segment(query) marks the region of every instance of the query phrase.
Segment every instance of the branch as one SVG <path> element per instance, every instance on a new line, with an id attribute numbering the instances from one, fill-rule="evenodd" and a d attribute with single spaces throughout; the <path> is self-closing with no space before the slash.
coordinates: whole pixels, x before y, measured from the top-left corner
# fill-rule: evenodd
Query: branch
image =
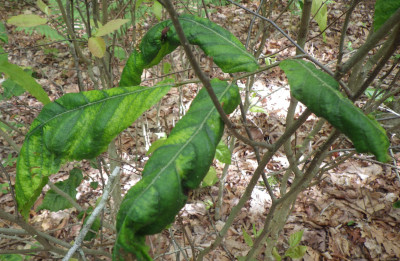
<path id="1" fill-rule="evenodd" d="M 352 67 L 373 48 L 374 48 L 377 43 L 387 35 L 396 24 L 400 23 L 400 7 L 379 29 L 379 30 L 373 33 L 369 40 L 364 45 L 360 47 L 356 53 L 346 62 L 337 69 L 339 69 L 336 74 L 336 79 L 340 79 L 343 75 L 349 72 Z"/>
<path id="2" fill-rule="evenodd" d="M 268 148 L 272 147 L 267 143 L 254 142 L 241 135 L 236 131 L 234 126 L 225 113 L 217 97 L 212 88 L 209 78 L 204 74 L 196 60 L 194 54 L 190 48 L 190 44 L 185 36 L 182 28 L 178 19 L 178 15 L 175 10 L 172 4 L 169 0 L 158 0 L 166 9 L 170 15 L 173 24 L 176 30 L 177 34 L 189 61 L 195 73 L 200 80 L 207 91 L 211 99 L 221 118 L 232 134 L 237 138 L 241 140 L 247 144 L 251 144 L 255 146 L 260 146 Z"/>
<path id="3" fill-rule="evenodd" d="M 109 177 L 108 181 L 104 190 L 103 195 L 98 205 L 87 220 L 86 224 L 83 227 L 80 233 L 75 240 L 75 241 L 74 245 L 70 248 L 67 254 L 62 260 L 64 261 L 68 261 L 73 255 L 80 247 L 87 233 L 88 233 L 91 226 L 94 222 L 96 218 L 101 212 L 104 207 L 105 207 L 108 196 L 112 189 L 112 185 L 114 182 L 114 180 L 118 175 L 121 169 L 117 166 Z"/>

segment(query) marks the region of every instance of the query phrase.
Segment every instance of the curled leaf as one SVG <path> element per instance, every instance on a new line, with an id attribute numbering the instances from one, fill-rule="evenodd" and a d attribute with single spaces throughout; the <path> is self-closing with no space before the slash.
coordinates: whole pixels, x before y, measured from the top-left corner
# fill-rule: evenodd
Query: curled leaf
<path id="1" fill-rule="evenodd" d="M 72 160 L 91 159 L 105 151 L 108 145 L 119 133 L 130 125 L 146 110 L 156 103 L 170 90 L 171 84 L 151 87 L 121 87 L 102 91 L 98 90 L 68 94 L 45 106 L 32 124 L 29 132 L 26 137 L 17 162 L 16 193 L 18 208 L 25 217 L 48 181 L 48 177 L 58 171 L 62 163 Z"/>
<path id="2" fill-rule="evenodd" d="M 114 260 L 124 260 L 130 254 L 135 255 L 138 260 L 152 260 L 148 254 L 148 248 L 145 244 L 145 235 L 158 233 L 174 220 L 175 216 L 185 204 L 187 191 L 198 187 L 210 168 L 216 148 L 223 134 L 224 125 L 205 89 L 202 89 L 192 103 L 188 112 L 178 123 L 162 146 L 156 149 L 143 170 L 143 178 L 129 190 L 122 203 L 117 218 L 117 226 L 118 236 L 114 250 Z M 232 112 L 238 104 L 240 99 L 237 85 L 228 86 L 228 83 L 213 79 L 212 85 L 215 92 L 224 106 L 226 113 Z"/>
<path id="3" fill-rule="evenodd" d="M 208 20 L 191 15 L 183 14 L 178 17 L 189 43 L 199 46 L 208 56 L 212 57 L 214 62 L 220 67 L 222 71 L 227 73 L 242 72 L 250 72 L 256 70 L 258 66 L 257 62 L 253 56 L 247 52 L 245 48 L 242 44 L 233 34 L 216 24 Z M 171 20 L 166 20 L 156 25 L 149 30 L 143 38 L 139 46 L 140 52 L 134 51 L 131 56 L 135 56 L 127 64 L 128 68 L 124 69 L 125 75 L 133 75 L 137 78 L 132 78 L 130 83 L 122 77 L 120 78 L 124 85 L 119 86 L 130 86 L 134 83 L 140 83 L 140 76 L 144 68 L 148 68 L 160 62 L 163 57 L 176 49 L 180 44 L 176 31 L 173 26 Z M 138 64 L 131 64 L 134 62 Z"/>
<path id="4" fill-rule="evenodd" d="M 338 89 L 338 83 L 329 75 L 319 70 L 311 63 L 299 60 L 285 60 L 279 65 L 283 69 L 288 78 L 292 95 L 304 104 L 314 113 L 318 116 L 324 118 L 336 128 L 350 138 L 358 152 L 370 152 L 374 154 L 378 161 L 385 162 L 391 159 L 387 153 L 389 142 L 385 131 L 375 119 L 366 115 L 348 99 L 341 94 Z"/>

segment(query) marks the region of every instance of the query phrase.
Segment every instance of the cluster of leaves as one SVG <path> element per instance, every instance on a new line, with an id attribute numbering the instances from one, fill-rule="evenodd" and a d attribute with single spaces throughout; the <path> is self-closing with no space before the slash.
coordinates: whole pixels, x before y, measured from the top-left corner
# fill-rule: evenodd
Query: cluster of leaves
<path id="1" fill-rule="evenodd" d="M 20 68 L 9 63 L 0 56 L 0 70 L 22 87 L 29 86 L 29 91 L 46 105 L 33 123 L 22 147 L 17 164 L 16 193 L 19 210 L 25 217 L 48 181 L 49 176 L 57 172 L 62 164 L 68 161 L 93 158 L 105 151 L 109 143 L 122 131 L 131 124 L 144 112 L 160 100 L 172 87 L 174 83 L 165 83 L 150 87 L 139 87 L 143 70 L 157 64 L 181 44 L 171 21 L 166 20 L 151 28 L 143 38 L 138 50 L 133 51 L 123 71 L 119 87 L 107 90 L 84 92 L 66 95 L 53 102 L 49 101 L 47 95 L 39 85 Z M 123 260 L 132 253 L 140 260 L 151 260 L 145 241 L 145 235 L 158 233 L 168 225 L 185 203 L 188 190 L 196 188 L 207 174 L 223 132 L 223 124 L 205 90 L 201 90 L 193 102 L 188 112 L 179 122 L 168 137 L 154 150 L 143 171 L 143 179 L 129 191 L 122 203 L 117 219 L 117 229 L 118 235 L 113 255 L 115 260 Z M 388 159 L 387 150 L 389 143 L 384 131 L 375 120 L 365 115 L 338 91 L 338 84 L 332 77 L 318 70 L 312 64 L 302 61 L 288 60 L 281 63 L 281 67 L 287 75 L 293 96 L 302 102 L 318 116 L 323 117 L 350 138 L 358 152 L 372 152 L 381 162 Z M 199 46 L 225 72 L 252 72 L 258 68 L 256 60 L 231 33 L 208 20 L 189 15 L 181 15 L 179 19 L 189 43 Z M 236 108 L 240 100 L 238 86 L 219 80 L 212 80 L 212 86 L 225 112 L 230 113 Z M 120 28 L 129 21 L 117 19 L 99 27 L 92 37 L 88 39 L 90 50 L 95 57 L 103 57 L 105 50 L 104 36 Z M 301 235 L 297 235 L 290 239 L 290 248 L 285 255 L 291 257 L 299 253 L 304 253 L 304 247 L 300 246 Z M 78 175 L 62 183 L 55 184 L 61 189 L 69 188 L 71 194 L 82 178 Z M 27 27 L 24 17 L 10 18 L 9 23 Z M 30 17 L 29 22 L 35 21 L 35 27 L 44 25 L 45 19 L 38 17 Z M 49 202 L 45 200 L 43 208 L 53 208 Z M 51 191 L 46 197 L 55 201 L 54 195 Z M 47 10 L 42 2 L 41 8 L 46 14 Z M 214 178 L 206 183 L 213 184 Z"/>

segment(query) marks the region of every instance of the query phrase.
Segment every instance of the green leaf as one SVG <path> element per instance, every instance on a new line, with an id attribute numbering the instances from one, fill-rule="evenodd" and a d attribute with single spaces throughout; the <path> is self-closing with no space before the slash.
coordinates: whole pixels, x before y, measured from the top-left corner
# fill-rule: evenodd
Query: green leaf
<path id="1" fill-rule="evenodd" d="M 0 261 L 23 261 L 24 259 L 22 255 L 16 254 L 1 254 L 0 257 Z"/>
<path id="2" fill-rule="evenodd" d="M 3 23 L 1 21 L 0 24 L 0 41 L 1 41 L 7 44 L 8 42 L 8 36 L 7 31 Z M 1 51 L 0 49 L 0 52 L 4 52 L 5 51 Z"/>
<path id="3" fill-rule="evenodd" d="M 46 19 L 34 14 L 22 14 L 20 15 L 14 16 L 8 19 L 7 22 L 8 24 L 13 25 L 20 27 L 31 27 L 41 25 L 46 23 L 47 21 L 47 19 Z"/>
<path id="4" fill-rule="evenodd" d="M 243 236 L 244 239 L 246 244 L 251 247 L 253 246 L 253 241 L 251 237 L 246 231 L 244 228 L 242 228 Z"/>
<path id="5" fill-rule="evenodd" d="M 400 1 L 398 0 L 376 0 L 375 6 L 374 19 L 373 23 L 374 31 L 377 31 L 386 21 L 388 19 L 396 12 L 399 7 L 400 9 Z"/>
<path id="6" fill-rule="evenodd" d="M 95 36 L 97 37 L 104 36 L 113 32 L 116 30 L 117 30 L 123 25 L 130 21 L 129 19 L 116 19 L 108 22 L 104 25 L 100 27 L 94 35 Z"/>
<path id="7" fill-rule="evenodd" d="M 189 43 L 199 46 L 208 56 L 212 57 L 214 62 L 221 68 L 223 72 L 229 73 L 240 72 L 244 71 L 249 72 L 255 71 L 258 67 L 257 61 L 245 48 L 239 40 L 228 31 L 207 19 L 200 18 L 192 15 L 182 14 L 179 19 Z M 120 86 L 127 86 L 138 85 L 141 81 L 140 77 L 144 68 L 149 68 L 159 63 L 163 57 L 176 49 L 181 44 L 170 19 L 156 25 L 149 30 L 143 38 L 139 46 L 140 51 L 134 50 L 129 59 L 121 77 Z"/>
<path id="8" fill-rule="evenodd" d="M 41 35 L 43 35 L 50 40 L 58 41 L 59 40 L 63 40 L 67 39 L 63 36 L 56 30 L 52 28 L 48 25 L 47 24 L 45 25 L 41 25 L 33 27 L 32 28 L 35 32 Z M 24 31 L 27 32 L 27 30 Z M 30 27 L 29 29 L 31 29 Z"/>
<path id="9" fill-rule="evenodd" d="M 214 167 L 211 166 L 209 170 L 203 180 L 201 184 L 202 187 L 209 187 L 215 185 L 215 183 L 219 180 L 217 176 L 217 173 Z"/>
<path id="10" fill-rule="evenodd" d="M 36 209 L 39 210 L 46 209 L 52 211 L 57 211 L 70 208 L 73 206 L 67 199 L 53 191 L 54 190 L 49 190 L 46 194 L 44 198 L 43 203 Z M 73 199 L 75 199 L 77 193 L 76 189 L 80 184 L 83 178 L 82 171 L 75 168 L 70 171 L 70 175 L 67 180 L 55 183 L 55 186 L 61 190 L 66 193 Z"/>
<path id="11" fill-rule="evenodd" d="M 90 37 L 88 41 L 88 46 L 90 51 L 94 56 L 98 58 L 102 58 L 104 56 L 106 49 L 106 44 L 103 38 L 99 37 Z"/>
<path id="12" fill-rule="evenodd" d="M 166 62 L 163 64 L 163 74 L 168 74 L 169 73 L 171 68 L 171 64 Z"/>
<path id="13" fill-rule="evenodd" d="M 224 72 L 229 73 L 240 72 L 244 71 L 249 72 L 256 70 L 258 65 L 255 59 L 251 54 L 247 52 L 245 48 L 239 40 L 228 31 L 207 19 L 197 17 L 192 15 L 183 14 L 178 17 L 189 43 L 199 46 L 208 56 L 212 57 L 214 61 Z M 140 48 L 143 54 L 143 58 L 145 62 L 152 65 L 156 64 L 167 54 L 171 52 L 180 44 L 179 39 L 173 26 L 171 20 L 166 20 L 150 29 L 147 34 L 143 37 Z M 169 27 L 169 30 L 163 35 L 163 30 Z"/>
<path id="14" fill-rule="evenodd" d="M 302 230 L 300 230 L 290 235 L 289 241 L 289 245 L 290 247 L 294 247 L 298 245 L 301 241 L 302 235 L 303 237 L 303 233 L 304 231 Z"/>
<path id="15" fill-rule="evenodd" d="M 146 154 L 146 155 L 150 155 L 152 153 L 157 149 L 163 145 L 167 139 L 168 138 L 164 137 L 162 138 L 161 138 L 153 142 Z"/>
<path id="16" fill-rule="evenodd" d="M 10 79 L 19 85 L 30 93 L 34 96 L 40 101 L 44 104 L 49 104 L 50 100 L 46 93 L 43 89 L 42 86 L 37 83 L 33 77 L 32 77 L 26 72 L 18 66 L 10 63 L 4 60 L 0 62 L 0 71 L 8 75 Z"/>
<path id="17" fill-rule="evenodd" d="M 142 54 L 135 50 L 133 50 L 123 70 L 119 84 L 119 86 L 136 86 L 140 84 L 141 82 L 141 77 L 144 67 L 144 63 L 142 58 Z"/>
<path id="18" fill-rule="evenodd" d="M 272 254 L 276 261 L 281 261 L 282 259 L 282 258 L 279 254 L 276 247 L 273 247 Z"/>
<path id="19" fill-rule="evenodd" d="M 153 12 L 157 19 L 160 21 L 162 17 L 162 6 L 158 1 L 154 1 L 152 7 Z"/>
<path id="20" fill-rule="evenodd" d="M 229 165 L 231 162 L 231 152 L 226 144 L 221 140 L 218 145 L 217 147 L 215 156 L 217 160 L 221 162 Z"/>
<path id="21" fill-rule="evenodd" d="M 32 124 L 29 132 L 26 137 L 17 162 L 16 195 L 19 210 L 25 217 L 41 192 L 42 188 L 47 184 L 48 177 L 58 171 L 61 164 L 67 161 L 93 158 L 106 150 L 108 145 L 119 133 L 130 125 L 144 112 L 160 100 L 170 90 L 171 84 L 151 87 L 123 87 L 100 91 L 96 90 L 85 92 L 68 94 L 45 106 Z"/>
<path id="22" fill-rule="evenodd" d="M 12 80 L 8 79 L 1 84 L 4 89 L 3 93 L 3 97 L 7 99 L 11 98 L 13 96 L 17 96 L 21 95 L 26 91 L 21 86 Z"/>
<path id="23" fill-rule="evenodd" d="M 323 31 L 326 29 L 327 25 L 327 5 L 325 0 L 313 0 L 312 5 L 311 12 L 321 31 Z M 323 40 L 326 41 L 326 35 L 324 31 L 323 36 Z"/>
<path id="24" fill-rule="evenodd" d="M 0 45 L 0 64 L 4 62 L 8 62 L 8 55 L 2 47 Z"/>
<path id="25" fill-rule="evenodd" d="M 318 116 L 324 118 L 331 124 L 347 136 L 353 143 L 358 153 L 369 152 L 375 155 L 378 161 L 385 162 L 391 159 L 387 152 L 389 145 L 389 141 L 384 130 L 375 119 L 366 115 L 348 99 L 343 96 L 338 90 L 338 83 L 329 75 L 319 70 L 311 63 L 299 60 L 285 60 L 279 66 L 284 70 L 289 82 L 292 95 L 308 107 L 314 113 Z"/>
<path id="26" fill-rule="evenodd" d="M 36 3 L 36 4 L 40 10 L 46 14 L 46 15 L 50 15 L 51 14 L 51 10 L 49 8 L 42 0 L 38 0 Z"/>
<path id="27" fill-rule="evenodd" d="M 291 247 L 285 252 L 285 256 L 290 257 L 295 259 L 300 258 L 302 258 L 305 254 L 307 250 L 307 246 L 297 246 L 295 247 Z"/>
<path id="28" fill-rule="evenodd" d="M 116 46 L 114 49 L 114 56 L 120 60 L 123 61 L 121 60 L 126 60 L 127 57 L 125 51 L 122 47 Z"/>
<path id="29" fill-rule="evenodd" d="M 99 230 L 101 226 L 101 220 L 98 218 L 96 218 L 92 225 L 91 224 L 90 231 L 85 235 L 84 239 L 85 241 L 89 241 L 95 238 L 97 233 Z M 81 212 L 78 214 L 78 218 L 80 219 L 84 218 L 83 224 L 85 225 L 88 218 L 92 213 L 94 208 L 90 207 L 86 210 L 88 211 Z"/>
<path id="30" fill-rule="evenodd" d="M 124 260 L 128 256 L 134 254 L 138 260 L 152 260 L 147 252 L 149 248 L 145 244 L 145 236 L 161 232 L 165 227 L 173 221 L 175 216 L 186 203 L 188 190 L 196 188 L 206 175 L 213 160 L 216 148 L 223 134 L 224 125 L 205 89 L 202 89 L 192 103 L 187 113 L 176 125 L 163 145 L 155 151 L 145 166 L 142 174 L 143 178 L 129 190 L 120 207 L 117 218 L 117 240 L 113 251 L 115 260 Z M 232 112 L 239 105 L 240 98 L 237 85 L 230 85 L 215 78 L 212 82 L 213 89 L 223 106 L 226 113 Z"/>
<path id="31" fill-rule="evenodd" d="M 396 209 L 400 208 L 400 200 L 399 200 L 394 203 L 393 204 L 393 208 L 397 208 Z"/>

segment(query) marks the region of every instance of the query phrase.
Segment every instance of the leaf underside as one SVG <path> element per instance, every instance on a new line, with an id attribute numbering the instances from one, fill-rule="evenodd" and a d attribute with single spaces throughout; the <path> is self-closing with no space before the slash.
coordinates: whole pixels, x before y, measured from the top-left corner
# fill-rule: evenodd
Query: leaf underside
<path id="1" fill-rule="evenodd" d="M 285 60 L 280 65 L 287 76 L 293 96 L 308 107 L 317 116 L 325 118 L 328 122 L 347 136 L 353 143 L 358 153 L 369 152 L 375 155 L 378 161 L 387 162 L 390 158 L 387 152 L 389 145 L 389 141 L 385 131 L 376 120 L 366 115 L 348 99 L 341 94 L 338 89 L 338 83 L 329 75 L 319 70 L 311 63 L 299 60 Z"/>
<path id="2" fill-rule="evenodd" d="M 138 260 L 152 260 L 147 252 L 148 248 L 145 244 L 145 235 L 159 233 L 169 224 L 173 221 L 175 216 L 184 205 L 187 199 L 186 194 L 188 190 L 196 188 L 207 173 L 213 159 L 215 151 L 223 133 L 224 125 L 205 89 L 202 89 L 194 100 L 188 112 L 177 124 L 163 145 L 155 151 L 143 170 L 143 178 L 133 187 L 129 190 L 122 203 L 117 218 L 117 228 L 118 236 L 114 250 L 114 260 L 124 260 L 130 254 L 135 255 Z M 223 106 L 226 113 L 230 113 L 237 107 L 240 98 L 237 86 L 217 80 L 212 81 L 213 88 Z"/>
<path id="3" fill-rule="evenodd" d="M 48 177 L 58 171 L 61 164 L 67 161 L 93 158 L 105 151 L 109 143 L 122 131 L 134 122 L 142 113 L 160 100 L 170 90 L 171 84 L 151 87 L 123 87 L 100 91 L 96 90 L 65 95 L 56 101 L 46 105 L 32 124 L 29 132 L 26 137 L 17 161 L 16 194 L 19 209 L 25 217 L 48 181 Z"/>
<path id="4" fill-rule="evenodd" d="M 186 37 L 191 44 L 199 46 L 208 56 L 212 57 L 214 62 L 226 73 L 245 72 L 251 72 L 257 69 L 258 65 L 254 57 L 248 53 L 243 45 L 235 36 L 225 29 L 207 19 L 197 17 L 192 15 L 183 14 L 178 17 Z M 139 46 L 139 51 L 133 51 L 121 76 L 120 86 L 138 85 L 141 81 L 140 77 L 144 68 L 148 68 L 160 62 L 163 57 L 176 49 L 181 44 L 175 29 L 172 24 L 171 20 L 166 20 L 156 25 L 149 30 L 143 38 Z"/>

